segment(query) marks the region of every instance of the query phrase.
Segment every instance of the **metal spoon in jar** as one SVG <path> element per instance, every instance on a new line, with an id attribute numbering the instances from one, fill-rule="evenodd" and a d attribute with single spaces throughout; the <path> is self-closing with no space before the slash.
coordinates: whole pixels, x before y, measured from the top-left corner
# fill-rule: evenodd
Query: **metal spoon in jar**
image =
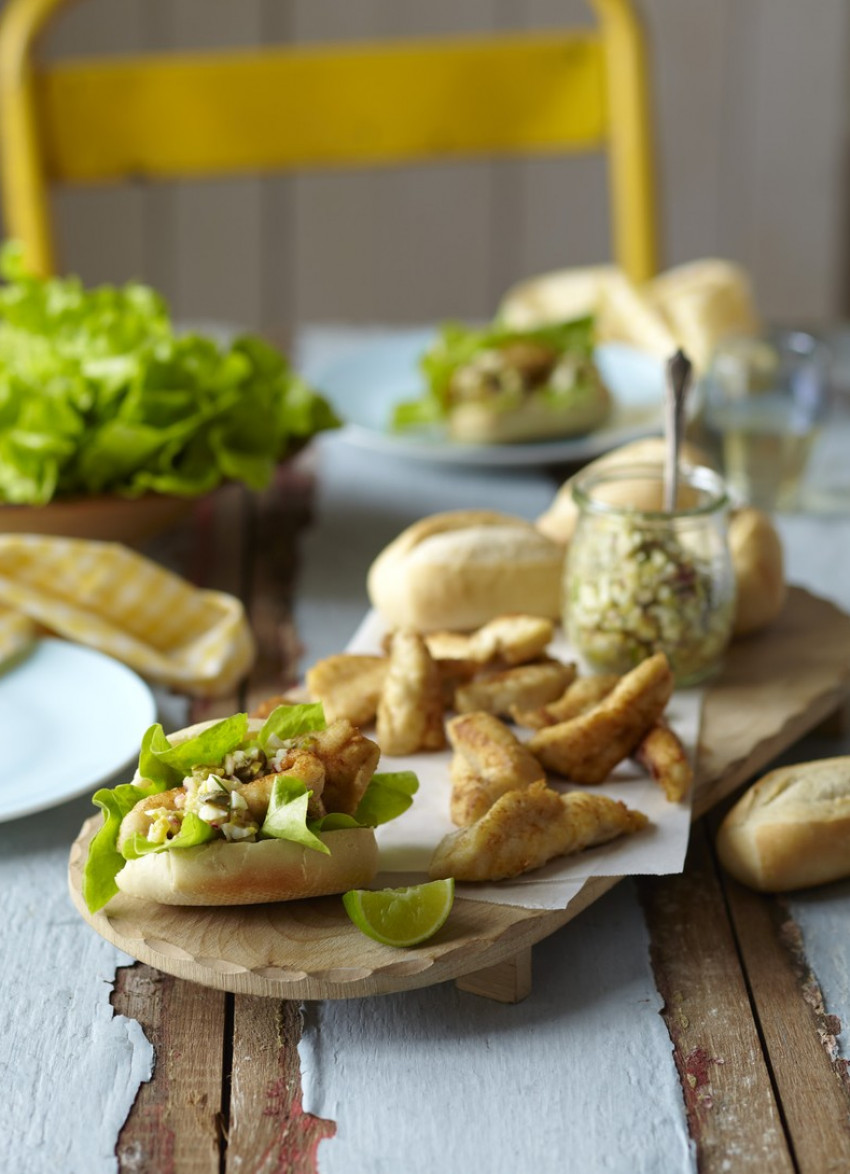
<path id="1" fill-rule="evenodd" d="M 668 361 L 666 366 L 667 388 L 665 425 L 664 509 L 668 512 L 675 511 L 678 492 L 679 456 L 684 424 L 684 403 L 691 383 L 692 371 L 692 364 L 680 348 Z"/>

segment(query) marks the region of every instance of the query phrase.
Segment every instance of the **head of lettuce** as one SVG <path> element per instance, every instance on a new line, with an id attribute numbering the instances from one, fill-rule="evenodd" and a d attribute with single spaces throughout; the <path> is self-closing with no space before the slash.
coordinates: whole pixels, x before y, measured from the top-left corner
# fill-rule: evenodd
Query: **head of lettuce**
<path id="1" fill-rule="evenodd" d="M 258 491 L 269 485 L 276 464 L 311 435 L 340 423 L 327 402 L 294 374 L 285 358 L 260 338 L 245 335 L 225 347 L 204 336 L 176 333 L 162 297 L 148 287 L 137 283 L 86 289 L 76 277 L 42 279 L 27 272 L 20 246 L 8 242 L 0 252 L 0 447 L 0 502 L 39 506 L 55 499 L 110 493 L 132 498 L 149 492 L 190 497 L 206 493 L 225 480 L 237 480 Z"/>

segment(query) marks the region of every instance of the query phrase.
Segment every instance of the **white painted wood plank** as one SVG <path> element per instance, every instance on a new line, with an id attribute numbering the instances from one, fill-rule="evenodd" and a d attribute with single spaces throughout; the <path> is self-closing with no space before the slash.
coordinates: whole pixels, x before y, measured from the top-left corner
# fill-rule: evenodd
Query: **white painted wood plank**
<path id="1" fill-rule="evenodd" d="M 171 243 L 172 253 L 169 299 L 178 320 L 207 320 L 231 322 L 243 328 L 258 329 L 262 319 L 262 273 L 265 254 L 262 180 L 242 177 L 177 183 L 169 186 L 170 198 L 157 204 L 157 224 L 149 225 L 149 245 L 158 252 L 157 230 Z M 208 49 L 238 47 L 260 43 L 264 38 L 263 0 L 242 0 L 238 5 L 229 0 L 174 0 L 159 20 L 169 48 Z"/>
<path id="2" fill-rule="evenodd" d="M 293 316 L 297 325 L 313 321 L 366 322 L 408 322 L 452 316 L 487 317 L 492 311 L 489 283 L 491 239 L 490 225 L 491 171 L 486 163 L 454 163 L 437 166 L 299 176 L 294 182 L 292 213 Z M 449 0 L 423 5 L 400 5 L 382 0 L 354 5 L 302 3 L 294 6 L 291 37 L 298 42 L 434 35 L 471 30 L 488 31 L 493 20 L 490 0 L 458 5 Z"/>
<path id="3" fill-rule="evenodd" d="M 777 321 L 823 321 L 835 314 L 847 260 L 843 255 L 847 117 L 846 84 L 850 11 L 842 0 L 820 0 L 815 4 L 801 5 L 794 0 L 759 0 L 755 59 L 749 64 L 753 74 L 755 115 L 750 146 L 754 173 L 753 268 L 758 296 L 765 316 Z"/>
<path id="4" fill-rule="evenodd" d="M 525 1002 L 510 1007 L 458 991 L 450 983 L 408 994 L 342 1003 L 309 1004 L 301 1050 L 305 1110 L 337 1121 L 337 1135 L 319 1145 L 320 1174 L 347 1174 L 351 1171 L 460 1174 L 477 1171 L 499 1174 L 607 1171 L 611 1174 L 687 1174 L 696 1169 L 680 1091 L 648 959 L 647 935 L 633 888 L 627 883 L 533 950 L 533 992 Z"/>
<path id="5" fill-rule="evenodd" d="M 116 967 L 131 961 L 84 926 L 69 900 L 66 877 L 69 846 L 92 807 L 85 797 L 36 816 L 0 825 L 0 882 L 4 895 L 4 929 L 0 944 L 4 996 L 0 1002 L 0 1096 L 4 1109 L 2 1168 L 32 1174 L 110 1174 L 117 1169 L 114 1144 L 141 1082 L 150 1078 L 154 1056 L 138 1023 L 114 1014 L 108 1001 Z"/>

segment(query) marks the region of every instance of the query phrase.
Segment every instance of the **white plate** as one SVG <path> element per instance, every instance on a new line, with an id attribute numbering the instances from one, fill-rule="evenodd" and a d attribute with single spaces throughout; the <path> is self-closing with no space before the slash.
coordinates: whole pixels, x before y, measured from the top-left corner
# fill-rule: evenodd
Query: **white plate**
<path id="1" fill-rule="evenodd" d="M 362 447 L 410 458 L 459 464 L 524 466 L 589 459 L 631 440 L 662 430 L 664 374 L 662 361 L 626 345 L 611 343 L 597 347 L 596 358 L 600 371 L 616 402 L 608 425 L 584 436 L 508 445 L 465 445 L 449 441 L 441 430 L 393 433 L 388 426 L 395 404 L 419 397 L 425 388 L 417 367 L 419 358 L 435 339 L 435 330 L 403 330 L 365 344 L 324 367 L 316 362 L 309 373 L 312 381 L 328 397 L 347 426 L 341 432 L 347 440 Z"/>
<path id="2" fill-rule="evenodd" d="M 37 812 L 93 790 L 137 757 L 143 733 L 156 719 L 156 704 L 150 689 L 134 672 L 116 660 L 87 647 L 47 637 L 21 662 L 0 675 L 0 729 L 3 733 L 3 748 L 0 757 L 0 822 Z"/>

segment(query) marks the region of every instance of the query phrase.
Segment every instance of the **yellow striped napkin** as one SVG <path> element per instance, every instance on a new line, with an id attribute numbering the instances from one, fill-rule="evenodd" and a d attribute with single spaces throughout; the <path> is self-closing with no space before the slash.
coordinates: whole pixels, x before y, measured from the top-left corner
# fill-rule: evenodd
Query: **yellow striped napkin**
<path id="1" fill-rule="evenodd" d="M 34 535 L 0 534 L 0 664 L 24 650 L 41 626 L 58 635 L 95 648 L 122 661 L 153 682 L 202 697 L 226 693 L 246 674 L 254 660 L 254 642 L 241 602 L 228 594 L 198 589 L 175 574 L 120 544 Z"/>

